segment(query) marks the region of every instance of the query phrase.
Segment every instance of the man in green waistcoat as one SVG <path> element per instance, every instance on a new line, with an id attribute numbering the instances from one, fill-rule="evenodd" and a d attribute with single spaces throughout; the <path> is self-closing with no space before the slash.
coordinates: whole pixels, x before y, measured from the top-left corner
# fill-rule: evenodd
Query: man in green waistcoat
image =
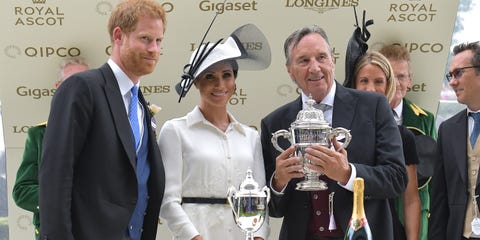
<path id="1" fill-rule="evenodd" d="M 430 112 L 420 107 L 413 103 L 405 97 L 407 90 L 412 84 L 412 76 L 410 62 L 410 53 L 402 46 L 394 44 L 385 46 L 379 51 L 389 59 L 396 77 L 400 84 L 391 102 L 391 106 L 394 111 L 394 116 L 397 124 L 405 126 L 418 134 L 423 134 L 431 137 L 436 141 L 437 135 L 434 115 Z M 419 240 L 427 240 L 428 236 L 428 226 L 430 207 L 429 181 L 419 183 L 419 195 L 421 203 L 421 214 Z M 403 219 L 403 209 L 399 203 L 399 215 L 402 221 Z"/>
<path id="2" fill-rule="evenodd" d="M 38 170 L 40 165 L 42 145 L 43 138 L 47 124 L 47 122 L 44 122 L 32 127 L 28 130 L 21 164 L 18 169 L 12 195 L 15 202 L 22 209 L 33 212 L 33 224 L 35 227 L 35 239 L 38 239 L 40 223 L 38 204 L 38 192 L 39 188 L 38 177 Z M 84 71 L 89 69 L 88 64 L 81 58 L 70 58 L 63 61 L 60 65 L 59 77 L 54 86 L 57 87 L 66 79 L 71 75 L 78 72 Z"/>

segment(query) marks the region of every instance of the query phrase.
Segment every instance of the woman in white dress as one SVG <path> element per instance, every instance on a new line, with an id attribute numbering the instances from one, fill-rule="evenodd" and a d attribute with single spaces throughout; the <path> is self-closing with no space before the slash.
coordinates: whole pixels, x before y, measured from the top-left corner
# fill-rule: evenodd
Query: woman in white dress
<path id="1" fill-rule="evenodd" d="M 259 134 L 256 130 L 237 121 L 227 110 L 228 101 L 236 89 L 236 80 L 238 68 L 238 58 L 245 58 L 244 48 L 234 38 L 230 37 L 224 43 L 203 45 L 193 53 L 189 64 L 186 68 L 190 70 L 184 75 L 181 83 L 177 86 L 180 96 L 184 97 L 192 85 L 199 91 L 200 100 L 197 106 L 185 116 L 166 121 L 161 129 L 158 142 L 162 156 L 166 174 L 166 187 L 160 215 L 166 222 L 175 239 L 232 240 L 239 239 L 245 239 L 245 233 L 238 228 L 234 221 L 232 211 L 226 200 L 227 191 L 230 186 L 237 188 L 245 178 L 247 169 L 251 169 L 255 180 L 262 188 L 265 184 L 265 174 Z M 255 239 L 267 239 L 269 229 L 267 220 L 255 234 Z M 206 58 L 198 64 L 198 59 Z M 206 45 L 207 51 L 202 52 Z M 195 54 L 199 52 L 208 54 Z"/>

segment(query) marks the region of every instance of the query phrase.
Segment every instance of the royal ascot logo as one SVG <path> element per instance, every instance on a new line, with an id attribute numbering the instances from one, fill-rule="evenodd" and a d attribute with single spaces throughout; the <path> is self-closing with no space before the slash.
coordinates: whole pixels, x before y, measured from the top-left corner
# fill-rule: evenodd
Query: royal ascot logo
<path id="1" fill-rule="evenodd" d="M 248 94 L 247 94 L 245 89 L 241 88 L 237 88 L 234 92 L 228 103 L 231 105 L 244 105 L 248 99 Z"/>
<path id="2" fill-rule="evenodd" d="M 358 6 L 360 0 L 286 0 L 286 2 L 285 7 L 290 8 L 303 8 L 309 10 L 315 11 L 321 14 L 328 11 L 340 8 L 356 6 Z"/>
<path id="3" fill-rule="evenodd" d="M 32 0 L 33 6 L 15 6 L 13 10 L 14 14 L 16 18 L 14 25 L 17 26 L 62 26 L 64 22 L 64 14 L 59 7 L 51 6 L 46 5 L 46 0 Z"/>
<path id="4" fill-rule="evenodd" d="M 254 0 L 250 1 L 241 1 L 243 2 L 235 1 L 230 1 L 226 0 L 224 1 L 220 1 L 202 0 L 199 4 L 199 8 L 201 11 L 210 12 L 210 11 L 217 12 L 220 14 L 231 11 L 235 12 L 244 11 L 242 12 L 251 11 L 257 11 L 258 9 L 258 5 L 257 7 L 258 2 Z"/>
<path id="5" fill-rule="evenodd" d="M 392 3 L 388 6 L 390 14 L 387 19 L 387 22 L 433 22 L 437 14 L 437 9 L 433 3 L 429 2 L 423 3 L 418 0 L 414 1 L 410 1 L 401 3 L 398 2 Z"/>

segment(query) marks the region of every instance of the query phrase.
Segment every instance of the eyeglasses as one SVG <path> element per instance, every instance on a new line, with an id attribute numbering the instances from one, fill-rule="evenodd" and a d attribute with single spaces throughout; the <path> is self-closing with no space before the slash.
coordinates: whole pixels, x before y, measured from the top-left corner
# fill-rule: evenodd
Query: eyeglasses
<path id="1" fill-rule="evenodd" d="M 445 75 L 447 80 L 450 82 L 453 78 L 457 79 L 461 78 L 465 70 L 465 69 L 478 68 L 480 67 L 480 65 L 475 65 L 477 66 L 470 66 L 459 68 L 454 69 L 452 72 L 449 72 Z"/>
<path id="2" fill-rule="evenodd" d="M 396 79 L 401 82 L 403 82 L 409 79 L 410 78 L 410 74 L 398 74 L 397 76 L 396 74 Z"/>

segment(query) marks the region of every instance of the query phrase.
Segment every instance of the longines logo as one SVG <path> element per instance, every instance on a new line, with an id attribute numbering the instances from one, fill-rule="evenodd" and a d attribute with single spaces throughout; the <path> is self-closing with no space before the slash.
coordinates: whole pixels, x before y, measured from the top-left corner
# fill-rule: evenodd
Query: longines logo
<path id="1" fill-rule="evenodd" d="M 242 46 L 246 49 L 244 50 L 255 51 L 261 51 L 263 48 L 263 43 L 261 42 L 241 42 Z M 195 43 L 190 43 L 190 51 L 192 51 L 192 52 L 197 48 L 197 44 Z"/>
<path id="2" fill-rule="evenodd" d="M 319 13 L 323 13 L 327 11 L 337 9 L 343 7 L 347 7 L 358 6 L 360 0 L 286 0 L 286 4 L 285 7 L 290 8 L 302 8 L 315 11 Z"/>
<path id="3" fill-rule="evenodd" d="M 4 52 L 7 57 L 15 59 L 23 54 L 28 57 L 40 58 L 57 57 L 75 57 L 81 55 L 81 50 L 76 47 L 65 47 L 43 46 L 30 46 L 23 49 L 17 46 L 13 45 L 8 45 L 10 46 L 5 47 Z"/>
<path id="4" fill-rule="evenodd" d="M 256 11 L 258 10 L 257 6 L 258 2 L 256 0 L 239 2 L 241 1 L 239 1 L 235 2 L 226 0 L 227 1 L 217 1 L 219 2 L 208 0 L 202 0 L 199 4 L 199 9 L 202 11 L 214 11 L 220 13 L 218 14 L 222 14 L 227 11 Z"/>
<path id="5" fill-rule="evenodd" d="M 15 125 L 13 126 L 12 127 L 12 132 L 15 134 L 23 134 L 28 133 L 28 129 L 32 127 L 33 126 L 28 126 L 22 125 L 24 126 Z M 29 216 L 24 215 L 23 216 L 28 218 L 26 219 L 30 219 L 30 225 L 31 223 L 31 218 L 27 217 Z M 25 222 L 27 221 L 22 221 Z M 24 225 L 26 224 L 21 224 Z"/>
<path id="6" fill-rule="evenodd" d="M 17 26 L 62 26 L 64 22 L 64 14 L 59 7 L 46 6 L 46 0 L 32 0 L 33 6 L 29 6 L 25 7 L 21 6 L 15 6 L 13 10 L 16 18 L 14 25 Z"/>
<path id="7" fill-rule="evenodd" d="M 433 22 L 437 14 L 437 10 L 433 3 L 422 3 L 411 1 L 407 3 L 390 3 L 389 8 L 389 12 L 391 13 L 387 19 L 387 22 Z"/>
<path id="8" fill-rule="evenodd" d="M 169 93 L 171 88 L 171 86 L 169 85 L 158 85 L 150 86 L 152 85 L 148 85 L 144 86 L 140 86 L 141 91 L 144 96 L 148 96 L 152 94 L 165 93 Z"/>

